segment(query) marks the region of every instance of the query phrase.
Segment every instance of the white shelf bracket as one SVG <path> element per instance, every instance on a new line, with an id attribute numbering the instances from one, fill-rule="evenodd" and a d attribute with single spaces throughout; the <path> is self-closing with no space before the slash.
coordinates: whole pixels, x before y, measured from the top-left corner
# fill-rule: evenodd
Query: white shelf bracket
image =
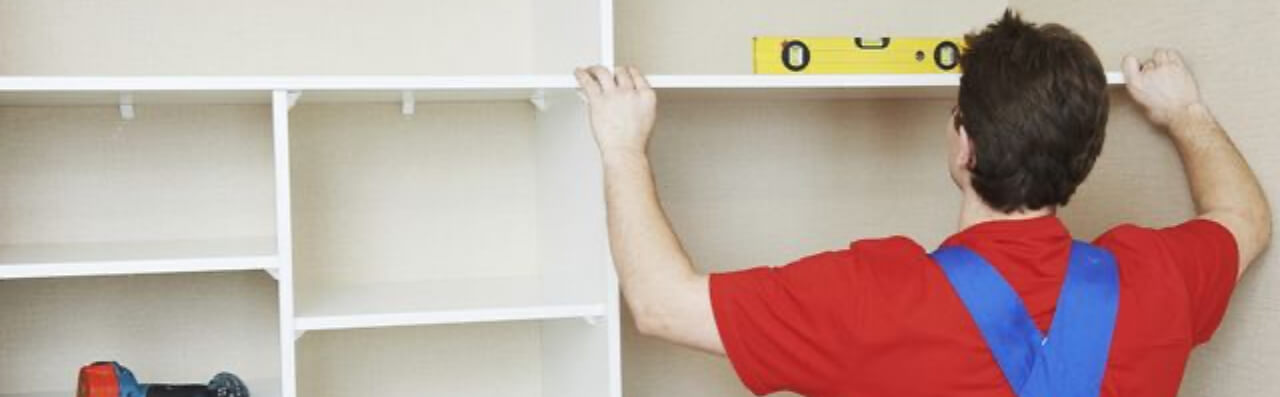
<path id="1" fill-rule="evenodd" d="M 414 115 L 416 106 L 416 99 L 412 90 L 406 90 L 402 92 L 401 98 L 402 104 L 401 111 L 402 115 L 406 116 L 410 116 Z"/>
<path id="2" fill-rule="evenodd" d="M 278 269 L 274 268 L 267 268 L 263 270 L 270 276 L 274 279 L 278 281 L 279 280 L 279 276 Z"/>
<path id="3" fill-rule="evenodd" d="M 288 90 L 286 96 L 287 94 L 287 99 L 288 107 L 291 111 L 295 107 L 299 99 L 303 92 L 296 90 Z"/>
<path id="4" fill-rule="evenodd" d="M 295 342 L 303 336 L 307 331 L 305 330 L 295 330 Z"/>
<path id="5" fill-rule="evenodd" d="M 529 100 L 538 111 L 547 111 L 548 105 L 546 98 L 545 89 L 537 89 L 533 94 Z"/>
<path id="6" fill-rule="evenodd" d="M 119 110 L 121 119 L 125 121 L 130 121 L 135 118 L 134 99 L 132 93 L 120 93 L 119 98 Z"/>

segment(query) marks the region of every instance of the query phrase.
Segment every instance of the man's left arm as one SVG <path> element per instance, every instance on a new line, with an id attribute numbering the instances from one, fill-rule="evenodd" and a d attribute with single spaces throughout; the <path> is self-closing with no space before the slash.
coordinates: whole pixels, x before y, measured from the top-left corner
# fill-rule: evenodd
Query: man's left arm
<path id="1" fill-rule="evenodd" d="M 616 75 L 599 66 L 574 71 L 581 89 L 588 99 L 592 129 L 603 161 L 608 228 L 612 254 L 624 296 L 641 333 L 714 353 L 723 354 L 724 350 L 716 325 L 710 300 L 708 277 L 694 271 L 691 261 L 671 227 L 659 202 L 646 150 L 655 120 L 656 96 L 645 78 L 633 67 L 616 67 Z"/>

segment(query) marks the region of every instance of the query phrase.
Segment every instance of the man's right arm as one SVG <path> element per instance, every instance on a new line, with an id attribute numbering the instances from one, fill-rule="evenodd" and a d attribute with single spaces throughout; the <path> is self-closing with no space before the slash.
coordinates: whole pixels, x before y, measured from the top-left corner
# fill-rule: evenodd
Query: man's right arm
<path id="1" fill-rule="evenodd" d="M 1131 56 L 1124 59 L 1123 66 L 1128 89 L 1133 98 L 1146 109 L 1153 123 L 1167 129 L 1181 157 L 1192 193 L 1198 217 L 1214 221 L 1226 228 L 1235 238 L 1239 254 L 1238 277 L 1265 248 L 1270 241 L 1272 220 L 1269 206 L 1257 179 L 1247 163 L 1220 125 L 1201 101 L 1196 83 L 1179 54 L 1171 50 L 1162 49 L 1156 51 L 1152 59 L 1140 60 Z"/>

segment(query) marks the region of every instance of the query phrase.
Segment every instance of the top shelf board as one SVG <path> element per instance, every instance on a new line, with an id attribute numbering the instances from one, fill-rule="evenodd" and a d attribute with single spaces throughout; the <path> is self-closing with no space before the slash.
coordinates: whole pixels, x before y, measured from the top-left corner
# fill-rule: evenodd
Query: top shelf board
<path id="1" fill-rule="evenodd" d="M 271 90 L 302 91 L 301 102 L 401 102 L 404 92 L 412 92 L 416 101 L 465 101 L 528 100 L 542 91 L 576 89 L 577 82 L 571 75 L 515 75 L 511 76 L 286 76 L 204 77 L 200 76 L 146 77 L 0 77 L 0 106 L 59 106 L 118 105 L 124 95 L 135 104 L 269 104 Z M 777 99 L 834 98 L 863 99 L 878 98 L 933 99 L 954 97 L 960 75 L 922 74 L 918 75 L 653 75 L 648 79 L 664 98 L 677 99 Z M 1107 73 L 1109 85 L 1123 85 L 1123 76 L 1117 72 Z"/>
<path id="2" fill-rule="evenodd" d="M 926 74 L 900 75 L 658 75 L 650 77 L 650 83 L 660 91 L 660 98 L 680 100 L 731 99 L 776 99 L 780 100 L 799 99 L 954 99 L 960 82 L 960 74 Z M 1124 76 L 1118 72 L 1109 72 L 1105 75 L 1110 86 L 1120 86 L 1124 84 Z"/>

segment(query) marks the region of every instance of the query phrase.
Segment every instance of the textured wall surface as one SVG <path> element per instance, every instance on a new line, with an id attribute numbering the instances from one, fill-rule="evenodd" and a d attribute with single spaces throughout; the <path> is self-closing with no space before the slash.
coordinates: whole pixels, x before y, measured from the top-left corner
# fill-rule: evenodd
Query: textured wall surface
<path id="1" fill-rule="evenodd" d="M 0 74 L 41 75 L 129 75 L 382 74 L 488 74 L 567 71 L 598 53 L 599 31 L 595 21 L 579 18 L 577 12 L 558 12 L 565 17 L 545 18 L 546 24 L 536 23 L 535 4 L 541 3 L 550 9 L 593 8 L 595 0 L 569 0 L 575 7 L 543 0 L 484 0 L 450 1 L 385 0 L 361 1 L 253 0 L 197 1 L 137 0 L 104 2 L 88 0 L 2 0 L 0 10 Z M 538 56 L 539 51 L 549 53 L 547 60 Z M 582 14 L 594 16 L 594 10 Z"/>

